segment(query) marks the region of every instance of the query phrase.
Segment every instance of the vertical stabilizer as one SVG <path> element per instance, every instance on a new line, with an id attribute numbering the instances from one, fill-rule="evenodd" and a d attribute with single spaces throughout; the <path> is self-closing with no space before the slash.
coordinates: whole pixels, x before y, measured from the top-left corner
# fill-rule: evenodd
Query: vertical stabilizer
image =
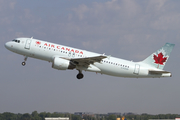
<path id="1" fill-rule="evenodd" d="M 159 69 L 163 69 L 169 57 L 171 52 L 175 45 L 176 44 L 166 43 L 163 47 L 152 54 L 144 60 L 142 62 L 152 66 Z"/>

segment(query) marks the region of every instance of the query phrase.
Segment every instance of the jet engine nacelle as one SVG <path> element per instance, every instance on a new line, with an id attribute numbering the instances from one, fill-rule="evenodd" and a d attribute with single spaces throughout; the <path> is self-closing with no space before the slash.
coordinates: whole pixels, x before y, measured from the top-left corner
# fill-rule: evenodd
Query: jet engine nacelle
<path id="1" fill-rule="evenodd" d="M 52 64 L 52 68 L 60 70 L 73 69 L 76 67 L 75 65 L 71 64 L 72 63 L 68 60 L 57 57 L 55 57 L 53 63 Z"/>

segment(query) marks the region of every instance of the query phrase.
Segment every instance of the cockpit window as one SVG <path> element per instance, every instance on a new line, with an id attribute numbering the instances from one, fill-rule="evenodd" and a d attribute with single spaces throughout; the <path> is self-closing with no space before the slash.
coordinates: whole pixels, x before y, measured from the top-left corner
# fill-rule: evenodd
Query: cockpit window
<path id="1" fill-rule="evenodd" d="M 18 43 L 20 43 L 20 40 L 11 40 Z"/>

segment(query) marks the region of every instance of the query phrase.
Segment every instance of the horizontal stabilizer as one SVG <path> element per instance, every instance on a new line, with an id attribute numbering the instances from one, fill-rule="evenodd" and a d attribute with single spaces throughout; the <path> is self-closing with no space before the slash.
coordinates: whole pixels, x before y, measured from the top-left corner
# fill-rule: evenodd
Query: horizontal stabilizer
<path id="1" fill-rule="evenodd" d="M 153 70 L 149 70 L 149 73 L 152 74 L 161 74 L 165 73 L 169 73 L 171 72 L 165 71 L 161 71 Z"/>

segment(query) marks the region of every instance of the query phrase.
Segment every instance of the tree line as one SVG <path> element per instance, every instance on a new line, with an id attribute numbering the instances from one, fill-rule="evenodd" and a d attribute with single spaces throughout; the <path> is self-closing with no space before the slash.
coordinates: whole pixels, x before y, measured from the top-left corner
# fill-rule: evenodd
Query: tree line
<path id="1" fill-rule="evenodd" d="M 39 113 L 36 111 L 32 112 L 31 114 L 27 113 L 22 114 L 20 113 L 16 114 L 8 112 L 0 113 L 0 120 L 45 120 L 46 117 L 68 117 L 72 119 L 73 120 L 81 120 L 81 116 L 76 115 L 68 113 L 61 113 L 53 112 L 55 113 L 43 112 Z"/>
<path id="2" fill-rule="evenodd" d="M 36 111 L 35 111 L 31 113 L 32 114 L 26 113 L 23 114 L 19 113 L 17 114 L 8 112 L 0 113 L 0 120 L 45 120 L 46 117 L 69 117 L 70 119 L 71 120 L 116 120 L 116 118 L 123 118 L 123 117 L 127 120 L 141 120 L 158 119 L 171 119 L 180 118 L 180 115 L 176 114 L 160 114 L 156 115 L 144 114 L 130 114 L 120 115 L 110 114 L 112 115 L 104 114 L 99 114 L 87 115 L 79 116 L 81 115 L 76 115 L 69 113 L 61 113 L 53 112 L 55 113 L 43 112 L 39 113 Z"/>

